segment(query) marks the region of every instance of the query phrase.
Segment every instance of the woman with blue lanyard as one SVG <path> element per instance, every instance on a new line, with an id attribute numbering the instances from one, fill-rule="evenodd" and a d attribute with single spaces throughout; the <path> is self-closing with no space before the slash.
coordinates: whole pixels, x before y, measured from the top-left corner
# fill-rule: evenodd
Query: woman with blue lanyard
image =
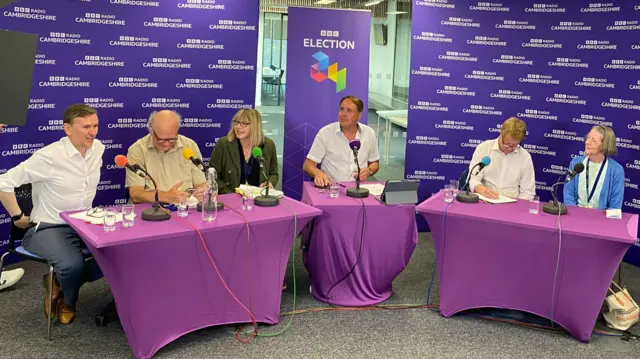
<path id="1" fill-rule="evenodd" d="M 279 180 L 278 166 L 275 143 L 263 134 L 261 117 L 258 111 L 254 109 L 241 109 L 234 116 L 231 123 L 231 127 L 226 137 L 218 139 L 210 156 L 209 166 L 216 169 L 217 175 L 218 190 L 220 194 L 233 193 L 242 183 L 257 187 L 264 187 L 267 183 L 267 176 L 271 187 L 275 186 Z M 259 160 L 252 155 L 254 147 L 260 147 L 266 167 L 261 171 Z"/>
<path id="2" fill-rule="evenodd" d="M 587 208 L 596 208 L 601 210 L 614 209 L 621 209 L 623 203 L 625 178 L 623 166 L 609 157 L 617 153 L 615 132 L 608 126 L 594 126 L 586 137 L 585 146 L 585 156 L 575 157 L 571 162 L 569 168 L 573 169 L 577 163 L 583 163 L 585 170 L 564 186 L 564 200 L 566 205 L 575 205 Z"/>

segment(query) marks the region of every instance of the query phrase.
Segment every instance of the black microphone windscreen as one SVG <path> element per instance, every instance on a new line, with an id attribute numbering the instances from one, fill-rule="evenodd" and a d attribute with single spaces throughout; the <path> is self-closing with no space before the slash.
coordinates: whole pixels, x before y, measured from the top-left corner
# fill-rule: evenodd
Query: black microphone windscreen
<path id="1" fill-rule="evenodd" d="M 574 172 L 576 173 L 580 173 L 584 171 L 585 167 L 582 163 L 577 163 L 574 167 Z"/>

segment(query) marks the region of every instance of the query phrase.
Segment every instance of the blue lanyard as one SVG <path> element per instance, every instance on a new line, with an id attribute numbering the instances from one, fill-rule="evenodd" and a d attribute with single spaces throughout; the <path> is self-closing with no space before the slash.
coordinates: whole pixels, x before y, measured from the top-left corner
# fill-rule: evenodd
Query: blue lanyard
<path id="1" fill-rule="evenodd" d="M 587 161 L 586 178 L 586 189 L 588 196 L 587 205 L 590 203 L 593 196 L 598 183 L 604 168 L 607 160 L 606 156 L 600 168 L 596 178 L 595 181 L 594 186 L 591 190 L 591 192 L 589 192 L 589 166 L 590 162 L 589 158 Z"/>

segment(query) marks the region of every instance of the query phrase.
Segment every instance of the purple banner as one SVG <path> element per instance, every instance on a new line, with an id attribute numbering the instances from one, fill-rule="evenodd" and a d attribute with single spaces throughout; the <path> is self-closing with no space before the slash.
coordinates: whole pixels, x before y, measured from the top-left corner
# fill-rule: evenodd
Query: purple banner
<path id="1" fill-rule="evenodd" d="M 410 101 L 405 177 L 422 179 L 421 200 L 429 197 L 451 179 L 458 178 L 469 162 L 475 147 L 484 140 L 498 138 L 500 124 L 509 117 L 517 116 L 526 122 L 529 134 L 522 146 L 532 154 L 536 175 L 537 192 L 544 202 L 551 198 L 549 188 L 569 164 L 570 160 L 584 151 L 584 137 L 593 125 L 607 125 L 612 127 L 617 135 L 619 155 L 614 158 L 624 166 L 626 183 L 623 211 L 638 214 L 640 206 L 640 93 L 640 1 L 611 1 L 604 3 L 591 3 L 587 1 L 544 3 L 505 1 L 497 3 L 458 0 L 413 1 Z"/>
<path id="2" fill-rule="evenodd" d="M 360 121 L 367 124 L 370 32 L 371 15 L 369 11 L 362 11 L 290 7 L 288 14 L 287 82 L 285 112 L 285 130 L 283 164 L 283 190 L 287 196 L 300 199 L 302 194 L 302 184 L 306 176 L 302 170 L 303 163 L 319 129 L 328 124 L 337 121 L 340 99 L 347 95 L 354 95 L 363 100 L 365 110 Z"/>
<path id="3" fill-rule="evenodd" d="M 94 205 L 122 204 L 125 198 L 124 171 L 112 164 L 116 154 L 125 154 L 132 143 L 147 134 L 146 123 L 150 112 L 163 109 L 174 109 L 183 116 L 183 126 L 180 133 L 195 140 L 207 162 L 216 139 L 227 133 L 232 116 L 240 108 L 253 106 L 255 96 L 259 0 L 173 0 L 151 1 L 118 0 L 102 1 L 78 1 L 22 0 L 0 9 L 0 29 L 37 33 L 39 41 L 27 123 L 25 127 L 7 127 L 0 131 L 1 174 L 27 158 L 36 150 L 65 136 L 62 127 L 62 112 L 70 103 L 85 103 L 97 109 L 100 122 L 98 137 L 107 147 L 99 186 Z M 10 221 L 6 212 L 0 210 L 0 253 L 4 252 Z"/>

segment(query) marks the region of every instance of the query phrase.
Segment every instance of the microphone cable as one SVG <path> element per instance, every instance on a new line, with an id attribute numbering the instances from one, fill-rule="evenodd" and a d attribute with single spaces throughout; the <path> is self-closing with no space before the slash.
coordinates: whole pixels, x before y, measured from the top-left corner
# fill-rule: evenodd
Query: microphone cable
<path id="1" fill-rule="evenodd" d="M 444 259 L 444 250 L 446 227 L 446 216 L 448 208 L 456 201 L 451 201 L 446 205 L 443 213 L 442 222 L 442 226 L 441 235 L 439 236 L 440 240 L 436 242 L 434 240 L 435 263 L 431 274 L 430 283 L 428 289 L 426 303 L 426 307 L 431 310 L 438 313 L 440 309 L 434 310 L 434 305 L 430 304 L 430 296 L 436 272 L 438 265 L 438 253 L 442 253 Z M 440 274 L 442 277 L 442 272 Z M 440 264 L 442 265 L 442 261 Z"/>
<path id="2" fill-rule="evenodd" d="M 327 304 L 334 306 L 331 302 L 330 295 L 333 289 L 338 285 L 351 276 L 361 259 L 364 245 L 364 236 L 366 225 L 365 227 L 366 219 L 366 207 L 363 198 L 359 197 L 362 205 L 361 210 L 362 208 L 362 222 L 360 240 L 360 244 L 357 258 L 354 264 L 348 273 L 338 281 L 334 284 L 330 288 L 326 295 L 327 299 Z M 356 233 L 355 238 L 357 235 L 357 226 L 356 229 Z"/>
<path id="3" fill-rule="evenodd" d="M 229 294 L 240 307 L 249 314 L 253 326 L 253 330 L 248 339 L 242 339 L 241 336 L 242 332 L 236 333 L 236 339 L 241 342 L 246 344 L 251 342 L 257 334 L 257 322 L 252 312 L 251 274 L 250 264 L 251 262 L 250 247 L 248 251 L 248 258 L 249 268 L 248 272 L 249 280 L 249 308 L 246 307 L 234 294 L 228 286 L 221 273 L 207 246 L 201 231 L 192 223 L 181 217 L 177 217 L 179 220 L 195 229 L 202 245 L 221 282 Z M 250 240 L 250 226 L 246 217 L 236 210 L 225 205 L 227 207 L 241 216 L 244 221 L 247 232 L 247 241 L 249 246 Z M 160 206 L 160 209 L 170 214 L 170 212 Z"/>
<path id="4" fill-rule="evenodd" d="M 555 319 L 556 284 L 560 261 L 561 256 L 562 238 L 561 216 L 561 212 L 562 211 L 558 210 L 557 223 L 559 234 L 558 248 L 556 266 L 554 276 L 552 292 L 551 307 L 551 325 L 553 328 L 555 324 L 554 317 Z M 562 203 L 558 201 L 559 207 L 561 207 Z"/>

